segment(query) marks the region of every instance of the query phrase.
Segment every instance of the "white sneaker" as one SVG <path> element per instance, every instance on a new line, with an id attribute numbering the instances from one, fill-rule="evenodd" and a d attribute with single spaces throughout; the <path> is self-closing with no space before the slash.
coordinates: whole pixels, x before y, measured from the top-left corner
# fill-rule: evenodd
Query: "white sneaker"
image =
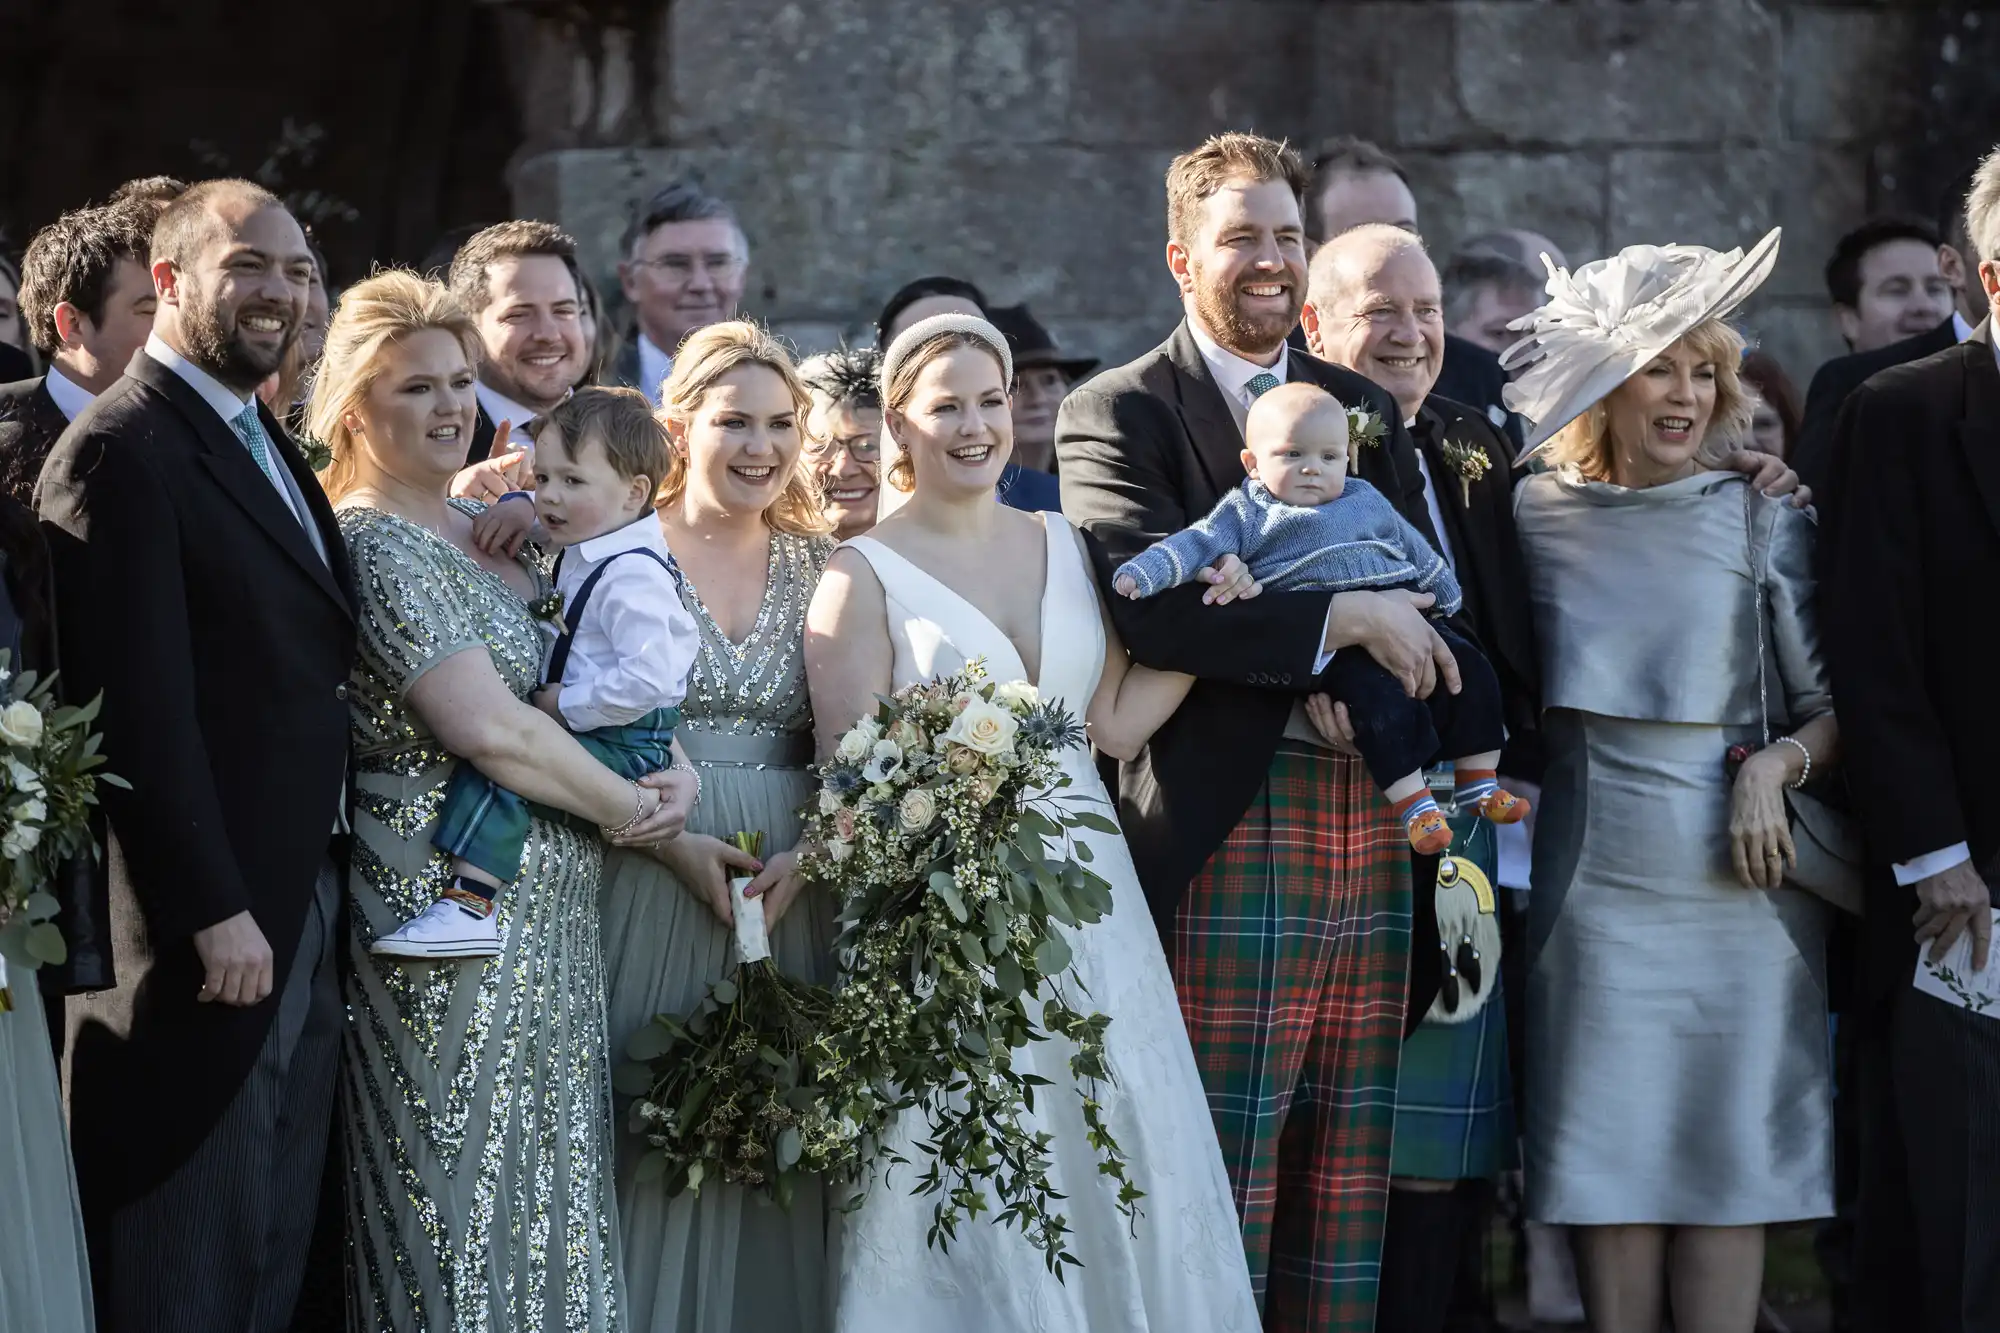
<path id="1" fill-rule="evenodd" d="M 391 934 L 379 938 L 371 947 L 371 954 L 393 958 L 424 959 L 483 958 L 498 956 L 501 950 L 495 913 L 480 915 L 450 900 L 440 899 Z"/>

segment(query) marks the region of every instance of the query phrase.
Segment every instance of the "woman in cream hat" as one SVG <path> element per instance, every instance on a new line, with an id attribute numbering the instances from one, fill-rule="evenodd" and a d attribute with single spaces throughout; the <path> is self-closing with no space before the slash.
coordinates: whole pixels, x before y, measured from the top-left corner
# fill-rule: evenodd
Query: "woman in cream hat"
<path id="1" fill-rule="evenodd" d="M 1784 881 L 1794 853 L 1783 790 L 1831 766 L 1838 740 L 1813 611 L 1809 513 L 1756 492 L 1739 473 L 1702 467 L 1703 439 L 1742 428 L 1749 401 L 1737 375 L 1743 340 L 1724 320 L 1768 275 L 1779 247 L 1776 230 L 1748 252 L 1639 245 L 1570 273 L 1551 267 L 1548 303 L 1514 326 L 1527 334 L 1502 360 L 1518 373 L 1507 403 L 1534 423 L 1529 444 L 1552 468 L 1521 483 L 1515 499 L 1543 668 L 1547 772 L 1535 848 L 1529 943 L 1526 1178 L 1530 1219 L 1576 1227 L 1588 1311 L 1599 1333 L 1655 1333 L 1670 1294 L 1676 1327 L 1747 1333 L 1756 1325 L 1766 1225 L 1831 1214 L 1831 1102 L 1823 953 L 1826 905 Z M 1726 752 L 1762 741 L 1767 720 L 1774 740 L 1729 772 Z"/>

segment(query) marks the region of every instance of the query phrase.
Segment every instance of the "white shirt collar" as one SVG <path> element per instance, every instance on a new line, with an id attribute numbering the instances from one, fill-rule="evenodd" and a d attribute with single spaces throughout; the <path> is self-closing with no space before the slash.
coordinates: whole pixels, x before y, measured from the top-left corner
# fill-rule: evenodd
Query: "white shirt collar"
<path id="1" fill-rule="evenodd" d="M 1955 309 L 1952 314 L 1955 342 L 1962 343 L 1970 339 L 1976 330 L 1976 326 L 1966 321 L 1961 312 Z"/>
<path id="2" fill-rule="evenodd" d="M 58 367 L 51 363 L 46 373 L 45 387 L 51 398 L 68 421 L 74 421 L 94 400 L 95 396 L 63 375 Z"/>
<path id="3" fill-rule="evenodd" d="M 1189 319 L 1188 326 L 1206 365 L 1220 388 L 1246 406 L 1253 400 L 1247 389 L 1248 382 L 1257 375 L 1269 373 L 1282 383 L 1288 380 L 1289 345 L 1281 344 L 1277 361 L 1270 367 L 1256 365 L 1225 349 L 1215 342 L 1196 320 Z"/>
<path id="4" fill-rule="evenodd" d="M 233 422 L 253 400 L 249 395 L 240 395 L 222 384 L 170 346 L 156 334 L 149 334 L 145 349 L 147 355 L 174 373 L 198 393 L 226 424 Z"/>
<path id="5" fill-rule="evenodd" d="M 631 523 L 576 544 L 571 549 L 585 567 L 592 566 L 613 555 L 630 550 L 651 549 L 663 555 L 670 553 L 657 513 L 649 510 Z"/>
<path id="6" fill-rule="evenodd" d="M 526 438 L 519 433 L 532 421 L 538 420 L 544 413 L 527 407 L 496 391 L 482 381 L 476 381 L 474 387 L 478 402 L 496 428 L 503 421 L 509 422 L 514 434 L 512 444 L 518 447 Z"/>
<path id="7" fill-rule="evenodd" d="M 638 359 L 639 388 L 656 408 L 661 405 L 663 383 L 672 372 L 674 359 L 650 339 L 642 329 L 639 334 Z"/>

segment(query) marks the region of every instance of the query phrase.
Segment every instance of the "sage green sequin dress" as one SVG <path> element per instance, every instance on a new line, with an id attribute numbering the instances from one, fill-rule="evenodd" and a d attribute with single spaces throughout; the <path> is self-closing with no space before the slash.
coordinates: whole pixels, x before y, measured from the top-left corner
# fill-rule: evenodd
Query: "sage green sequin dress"
<path id="1" fill-rule="evenodd" d="M 504 582 L 425 529 L 379 511 L 355 507 L 340 514 L 360 594 L 361 651 L 349 687 L 355 737 L 356 831 L 345 985 L 348 1027 L 343 1056 L 342 1106 L 349 1168 L 350 1327 L 358 1333 L 544 1333 L 622 1329 L 611 1172 L 611 1114 L 603 957 L 597 912 L 603 846 L 595 837 L 538 821 L 531 828 L 520 877 L 496 898 L 503 953 L 495 959 L 400 965 L 371 957 L 368 946 L 434 900 L 449 870 L 429 841 L 453 761 L 406 703 L 407 691 L 430 668 L 462 650 L 483 649 L 509 688 L 523 699 L 539 679 L 546 640 L 526 606 Z"/>
<path id="2" fill-rule="evenodd" d="M 638 1182 L 634 1172 L 647 1144 L 628 1130 L 620 1098 L 618 1200 L 625 1259 L 628 1327 L 635 1333 L 816 1333 L 828 1327 L 828 1226 L 824 1193 L 814 1181 L 799 1189 L 789 1211 L 719 1180 L 704 1184 L 695 1197 L 666 1198 L 659 1180 Z M 736 831 L 763 832 L 766 857 L 795 846 L 800 832 L 798 812 L 811 795 L 812 722 L 803 664 L 804 613 L 833 544 L 830 539 L 772 535 L 766 591 L 751 633 L 741 644 L 729 643 L 690 584 L 682 596 L 700 631 L 700 651 L 690 676 L 677 739 L 702 776 L 702 790 L 687 830 L 724 839 Z M 603 914 L 609 976 L 610 1034 L 616 1059 L 635 1032 L 659 1012 L 686 1013 L 735 962 L 732 933 L 664 867 L 646 855 L 613 849 L 606 858 Z M 830 982 L 834 911 L 829 895 L 807 888 L 771 932 L 772 960 L 792 975 Z"/>

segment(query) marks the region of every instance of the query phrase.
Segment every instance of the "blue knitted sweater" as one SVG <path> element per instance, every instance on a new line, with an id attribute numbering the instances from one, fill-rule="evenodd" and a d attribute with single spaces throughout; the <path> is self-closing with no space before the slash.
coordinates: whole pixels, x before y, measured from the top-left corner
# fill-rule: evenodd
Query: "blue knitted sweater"
<path id="1" fill-rule="evenodd" d="M 1272 591 L 1342 591 L 1399 588 L 1436 595 L 1431 614 L 1445 617 L 1459 612 L 1463 595 L 1448 564 L 1378 490 L 1358 478 L 1349 477 L 1339 498 L 1319 506 L 1300 507 L 1277 500 L 1263 484 L 1251 479 L 1225 496 L 1205 518 L 1152 546 L 1118 568 L 1116 576 L 1133 576 L 1141 596 L 1150 596 L 1186 582 L 1227 552 L 1239 555 L 1259 582 Z"/>

